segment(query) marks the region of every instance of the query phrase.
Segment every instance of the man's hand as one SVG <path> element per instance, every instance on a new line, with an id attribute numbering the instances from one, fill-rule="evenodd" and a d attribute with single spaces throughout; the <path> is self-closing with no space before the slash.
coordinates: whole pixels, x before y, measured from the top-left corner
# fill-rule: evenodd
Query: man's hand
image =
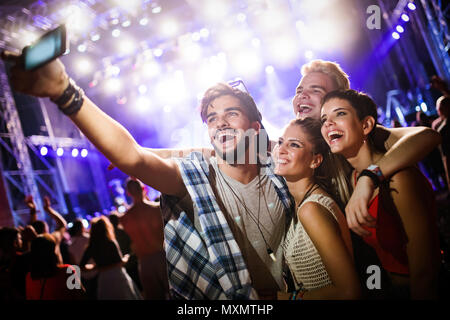
<path id="1" fill-rule="evenodd" d="M 39 97 L 47 97 L 55 99 L 61 96 L 69 82 L 69 78 L 66 72 L 64 66 L 59 59 L 53 61 L 33 71 L 25 71 L 20 61 L 20 55 L 6 51 L 0 52 L 3 60 L 15 62 L 15 64 L 11 69 L 11 76 L 10 81 L 13 89 L 22 93 Z"/>
<path id="2" fill-rule="evenodd" d="M 47 196 L 45 196 L 44 199 L 44 210 L 47 211 L 48 211 L 48 210 L 51 206 L 51 201 L 49 197 Z"/>
<path id="3" fill-rule="evenodd" d="M 364 225 L 368 227 L 376 227 L 376 220 L 369 214 L 368 209 L 369 202 L 373 195 L 374 189 L 374 185 L 370 178 L 365 176 L 361 176 L 358 180 L 350 199 L 345 209 L 347 222 L 350 229 L 362 237 L 370 236 L 370 233 L 361 226 Z"/>

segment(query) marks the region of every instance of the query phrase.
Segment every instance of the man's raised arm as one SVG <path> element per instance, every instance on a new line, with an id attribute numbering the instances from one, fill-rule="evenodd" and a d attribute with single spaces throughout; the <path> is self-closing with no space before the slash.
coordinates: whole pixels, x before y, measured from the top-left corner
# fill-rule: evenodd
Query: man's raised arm
<path id="1" fill-rule="evenodd" d="M 177 165 L 171 160 L 164 160 L 151 152 L 139 146 L 132 136 L 124 127 L 101 110 L 89 98 L 85 96 L 80 110 L 70 115 L 71 119 L 83 133 L 112 163 L 126 174 L 138 178 L 145 183 L 163 193 L 183 197 L 186 191 Z M 26 71 L 20 66 L 18 56 L 2 52 L 2 58 L 15 61 L 16 65 L 11 70 L 11 83 L 14 89 L 23 93 L 39 97 L 49 97 L 54 101 L 61 97 L 69 84 L 69 78 L 61 61 L 57 59 L 46 65 L 33 71 Z"/>

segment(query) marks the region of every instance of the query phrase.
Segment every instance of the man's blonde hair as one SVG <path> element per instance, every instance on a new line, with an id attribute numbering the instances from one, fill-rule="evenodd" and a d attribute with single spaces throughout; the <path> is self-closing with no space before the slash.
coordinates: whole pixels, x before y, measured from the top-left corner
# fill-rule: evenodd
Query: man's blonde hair
<path id="1" fill-rule="evenodd" d="M 310 73 L 315 72 L 323 73 L 331 77 L 338 90 L 346 90 L 350 89 L 350 83 L 348 75 L 345 73 L 338 63 L 329 61 L 319 60 L 313 60 L 306 64 L 302 66 L 301 71 L 302 77 Z"/>

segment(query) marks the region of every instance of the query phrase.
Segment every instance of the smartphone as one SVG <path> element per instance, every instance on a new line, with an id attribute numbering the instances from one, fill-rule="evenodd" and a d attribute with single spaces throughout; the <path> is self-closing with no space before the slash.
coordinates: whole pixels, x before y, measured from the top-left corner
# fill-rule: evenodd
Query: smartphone
<path id="1" fill-rule="evenodd" d="M 66 27 L 65 27 L 64 23 L 57 28 L 46 33 L 33 44 L 24 48 L 22 52 L 23 65 L 25 70 L 33 70 L 40 67 L 66 53 L 68 46 Z"/>

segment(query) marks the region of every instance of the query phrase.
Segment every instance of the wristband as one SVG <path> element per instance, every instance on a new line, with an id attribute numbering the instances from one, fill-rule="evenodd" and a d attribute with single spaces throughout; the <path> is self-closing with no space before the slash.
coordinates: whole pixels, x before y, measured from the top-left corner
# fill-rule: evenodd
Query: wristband
<path id="1" fill-rule="evenodd" d="M 371 171 L 376 174 L 380 182 L 381 182 L 386 179 L 385 178 L 381 170 L 378 165 L 372 164 L 366 169 L 370 171 Z"/>
<path id="2" fill-rule="evenodd" d="M 363 169 L 359 175 L 358 175 L 357 179 L 358 181 L 360 177 L 365 176 L 369 177 L 372 181 L 376 189 L 379 186 L 380 182 L 380 181 L 377 175 L 373 172 L 367 169 Z"/>
<path id="3" fill-rule="evenodd" d="M 76 85 L 74 81 L 70 77 L 69 82 L 67 87 L 59 98 L 52 100 L 65 115 L 72 115 L 79 111 L 84 101 L 84 91 Z"/>

